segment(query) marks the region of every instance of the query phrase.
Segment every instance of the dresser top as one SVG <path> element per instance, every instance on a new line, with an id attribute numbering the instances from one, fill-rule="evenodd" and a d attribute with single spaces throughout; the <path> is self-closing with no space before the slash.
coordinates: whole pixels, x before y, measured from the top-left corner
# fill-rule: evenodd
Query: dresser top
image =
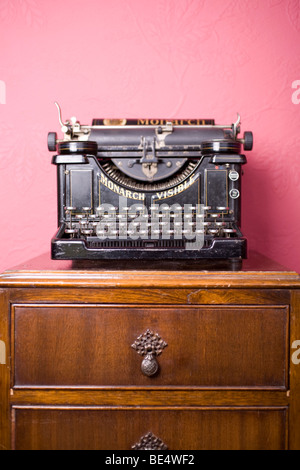
<path id="1" fill-rule="evenodd" d="M 103 286 L 112 287 L 172 287 L 176 286 L 181 287 L 254 287 L 266 288 L 271 287 L 277 287 L 300 288 L 300 276 L 296 272 L 289 270 L 275 262 L 256 252 L 250 252 L 247 260 L 243 260 L 240 266 L 232 266 L 229 261 L 202 260 L 188 261 L 139 261 L 135 260 L 129 261 L 104 260 L 100 261 L 63 261 L 51 260 L 49 254 L 45 254 L 32 259 L 14 268 L 5 271 L 0 277 L 0 287 L 33 287 L 42 285 L 49 287 L 99 287 Z"/>

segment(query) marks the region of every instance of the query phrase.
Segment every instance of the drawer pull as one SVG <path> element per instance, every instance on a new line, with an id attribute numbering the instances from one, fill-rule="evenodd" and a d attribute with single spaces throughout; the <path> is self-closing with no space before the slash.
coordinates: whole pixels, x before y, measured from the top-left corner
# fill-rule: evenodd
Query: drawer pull
<path id="1" fill-rule="evenodd" d="M 139 441 L 133 446 L 132 447 L 133 450 L 166 450 L 168 449 L 164 442 L 153 434 L 154 433 L 150 432 L 145 435 L 141 437 Z"/>
<path id="2" fill-rule="evenodd" d="M 141 364 L 141 369 L 144 375 L 150 377 L 156 374 L 159 368 L 159 365 L 156 359 L 156 356 L 160 355 L 167 344 L 157 333 L 154 333 L 147 328 L 147 331 L 138 337 L 135 341 L 131 346 L 132 348 L 136 350 L 139 355 L 145 356 Z"/>

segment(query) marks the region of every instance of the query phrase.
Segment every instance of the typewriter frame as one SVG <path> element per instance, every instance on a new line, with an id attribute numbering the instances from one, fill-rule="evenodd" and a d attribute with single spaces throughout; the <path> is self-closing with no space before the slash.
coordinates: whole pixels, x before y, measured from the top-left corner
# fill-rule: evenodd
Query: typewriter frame
<path id="1" fill-rule="evenodd" d="M 242 167 L 246 162 L 246 157 L 241 152 L 241 144 L 247 150 L 252 150 L 252 132 L 244 133 L 244 138 L 237 138 L 240 131 L 240 118 L 231 126 L 216 126 L 212 120 L 171 122 L 162 120 L 119 121 L 116 126 L 114 121 L 94 120 L 92 126 L 81 126 L 75 118 L 64 123 L 58 110 L 64 138 L 58 141 L 56 133 L 48 133 L 48 147 L 50 151 L 59 151 L 51 160 L 57 168 L 58 229 L 51 242 L 51 259 L 93 260 L 132 259 L 148 260 L 179 259 L 221 259 L 240 260 L 247 257 L 247 241 L 240 230 L 241 218 L 241 191 Z M 146 222 L 152 228 L 151 221 L 153 204 L 179 204 L 182 208 L 190 206 L 192 221 L 201 216 L 203 238 L 201 247 L 194 248 L 183 235 L 180 239 L 174 235 L 175 219 L 168 221 L 173 229 L 173 236 L 162 236 L 162 227 L 157 237 L 148 228 L 145 235 L 134 236 L 120 239 L 120 223 L 126 218 L 127 228 L 133 220 L 125 217 L 118 205 L 122 196 L 135 208 L 139 203 L 145 212 L 137 211 L 135 220 L 141 220 L 140 216 L 148 217 Z M 106 222 L 96 209 L 103 204 L 111 204 L 116 210 L 117 236 L 110 235 L 99 239 L 99 223 Z M 167 177 L 159 178 L 162 171 L 173 171 Z M 187 214 L 182 214 L 182 227 L 185 222 Z M 172 168 L 175 164 L 180 168 L 177 172 Z M 134 170 L 138 178 L 131 177 Z M 121 171 L 126 164 L 126 174 Z"/>

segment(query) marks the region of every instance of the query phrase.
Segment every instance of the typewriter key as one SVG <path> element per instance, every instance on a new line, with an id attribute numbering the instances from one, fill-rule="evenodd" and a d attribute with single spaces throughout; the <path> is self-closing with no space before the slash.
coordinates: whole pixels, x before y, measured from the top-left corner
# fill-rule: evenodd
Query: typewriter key
<path id="1" fill-rule="evenodd" d="M 68 226 L 67 229 L 69 230 L 73 230 L 72 216 L 72 212 L 76 210 L 76 207 L 70 206 L 66 206 L 68 207 L 64 207 L 65 213 L 69 216 L 67 222 Z M 71 233 L 73 232 L 69 232 L 67 233 Z"/>
<path id="2" fill-rule="evenodd" d="M 79 230 L 75 229 L 66 228 L 65 231 L 66 234 L 75 235 L 78 231 Z"/>
<path id="3" fill-rule="evenodd" d="M 223 232 L 228 239 L 231 235 L 232 234 L 236 233 L 236 230 L 232 229 L 225 229 L 224 227 Z"/>
<path id="4" fill-rule="evenodd" d="M 81 232 L 83 235 L 91 235 L 93 232 L 93 230 L 89 229 L 82 229 Z"/>

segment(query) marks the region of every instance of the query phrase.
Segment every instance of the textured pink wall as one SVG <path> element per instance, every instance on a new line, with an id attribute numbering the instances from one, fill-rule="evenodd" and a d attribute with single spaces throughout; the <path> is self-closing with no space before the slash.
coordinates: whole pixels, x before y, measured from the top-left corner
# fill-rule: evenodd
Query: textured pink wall
<path id="1" fill-rule="evenodd" d="M 50 239 L 56 229 L 56 168 L 51 165 L 51 156 L 47 149 L 46 138 L 48 131 L 59 131 L 56 109 L 53 103 L 56 99 L 61 105 L 65 119 L 75 115 L 82 123 L 90 124 L 93 117 L 212 117 L 220 124 L 231 123 L 239 112 L 242 118 L 242 130 L 253 130 L 255 139 L 254 151 L 248 153 L 243 189 L 243 229 L 250 246 L 299 271 L 300 263 L 300 0 L 25 0 L 0 0 L 0 224 L 0 271 L 49 250 Z"/>

